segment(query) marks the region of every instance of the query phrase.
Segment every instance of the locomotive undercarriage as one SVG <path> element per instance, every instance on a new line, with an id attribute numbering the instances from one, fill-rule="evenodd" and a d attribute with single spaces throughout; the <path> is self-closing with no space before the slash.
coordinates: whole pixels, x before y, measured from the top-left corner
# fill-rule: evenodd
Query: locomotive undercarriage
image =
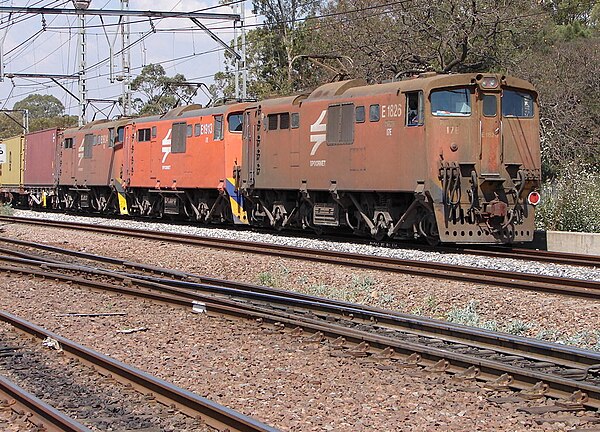
<path id="1" fill-rule="evenodd" d="M 127 202 L 127 212 L 132 215 L 153 218 L 162 218 L 166 217 L 183 219 L 205 223 L 228 223 L 232 222 L 231 212 L 226 193 L 217 191 L 197 190 L 170 190 L 133 188 L 126 191 L 123 195 Z M 56 192 L 48 195 L 49 202 L 48 207 L 74 212 L 105 214 L 120 214 L 119 203 L 117 190 L 113 187 L 76 187 L 61 187 Z"/>
<path id="2" fill-rule="evenodd" d="M 532 208 L 527 203 L 527 194 L 539 187 L 540 176 L 539 172 L 522 169 L 518 164 L 506 165 L 505 175 L 495 174 L 478 174 L 473 164 L 446 163 L 440 167 L 441 201 L 434 204 L 435 211 L 441 239 L 446 242 L 507 243 L 532 240 L 535 227 Z"/>
<path id="3" fill-rule="evenodd" d="M 70 187 L 59 187 L 50 197 L 50 202 L 48 206 L 53 208 L 71 212 L 94 213 L 110 215 L 119 213 L 117 194 L 113 187 L 98 187 L 94 186 L 90 187 L 77 185 Z"/>
<path id="4" fill-rule="evenodd" d="M 127 195 L 131 214 L 145 217 L 160 218 L 167 216 L 173 218 L 178 218 L 205 223 L 227 223 L 232 221 L 227 195 L 223 192 L 210 190 L 186 189 L 182 190 L 152 189 L 131 189 Z"/>
<path id="5" fill-rule="evenodd" d="M 429 241 L 437 240 L 437 230 L 431 200 L 423 193 L 387 193 L 365 192 L 348 192 L 338 191 L 333 184 L 329 191 L 309 191 L 305 189 L 298 191 L 254 191 L 245 195 L 246 207 L 251 224 L 272 227 L 278 229 L 290 228 L 309 229 L 317 233 L 335 229 L 344 228 L 357 235 L 381 240 L 386 237 L 396 239 L 415 239 L 421 237 Z"/>

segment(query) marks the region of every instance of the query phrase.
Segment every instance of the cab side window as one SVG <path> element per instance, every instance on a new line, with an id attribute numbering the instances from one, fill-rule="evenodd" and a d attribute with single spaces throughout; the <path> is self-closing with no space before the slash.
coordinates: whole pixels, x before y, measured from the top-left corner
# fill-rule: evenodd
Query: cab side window
<path id="1" fill-rule="evenodd" d="M 372 104 L 374 105 L 370 105 L 369 112 L 369 121 L 372 122 L 378 122 L 380 119 L 380 105 L 378 104 Z"/>
<path id="2" fill-rule="evenodd" d="M 119 143 L 123 143 L 125 135 L 125 128 L 123 127 L 119 127 L 117 130 L 117 135 L 115 145 Z"/>
<path id="3" fill-rule="evenodd" d="M 424 117 L 424 113 L 423 92 L 412 92 L 410 93 L 406 93 L 406 115 L 405 120 L 407 126 L 418 126 L 423 125 Z"/>
<path id="4" fill-rule="evenodd" d="M 108 138 L 108 142 L 109 148 L 110 148 L 114 147 L 115 141 L 115 129 L 113 128 L 109 128 L 108 131 L 109 133 Z"/>
<path id="5" fill-rule="evenodd" d="M 140 129 L 138 130 L 137 139 L 138 142 L 149 142 L 150 140 L 151 129 L 149 128 L 143 128 L 145 129 Z"/>
<path id="6" fill-rule="evenodd" d="M 218 116 L 214 116 L 214 122 L 213 139 L 216 140 L 222 140 L 224 136 L 223 125 L 223 115 L 216 115 Z"/>

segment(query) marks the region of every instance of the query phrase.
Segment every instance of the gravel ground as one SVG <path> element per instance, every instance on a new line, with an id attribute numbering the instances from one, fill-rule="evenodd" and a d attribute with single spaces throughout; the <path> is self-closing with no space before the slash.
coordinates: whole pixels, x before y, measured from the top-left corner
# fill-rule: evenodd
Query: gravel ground
<path id="1" fill-rule="evenodd" d="M 497 330 L 600 350 L 600 302 L 561 296 L 407 275 L 348 268 L 259 255 L 249 258 L 248 254 L 160 242 L 116 237 L 98 234 L 14 224 L 4 226 L 5 236 L 34 241 L 41 241 L 65 247 L 187 271 L 203 275 L 266 285 L 375 306 Z M 232 233 L 253 238 L 257 233 Z M 103 223 L 123 222 L 98 219 Z M 176 225 L 175 229 L 188 229 Z"/>
<path id="2" fill-rule="evenodd" d="M 568 414 L 562 422 L 537 424 L 536 417 L 517 412 L 517 408 L 539 404 L 544 402 L 527 401 L 497 405 L 488 402 L 485 398 L 501 395 L 482 390 L 481 385 L 418 369 L 405 369 L 382 363 L 376 364 L 362 362 L 358 359 L 332 356 L 328 346 L 303 343 L 300 338 L 262 328 L 256 322 L 211 317 L 186 310 L 111 294 L 84 291 L 72 286 L 68 288 L 53 281 L 0 274 L 0 307 L 92 348 L 286 431 L 511 431 L 572 430 L 583 414 Z M 69 312 L 127 312 L 125 316 L 85 318 L 57 316 Z M 121 335 L 118 330 L 141 327 L 148 330 Z M 562 414 L 546 414 L 546 420 L 566 416 Z"/>
<path id="3" fill-rule="evenodd" d="M 0 430 L 4 432 L 37 432 L 38 428 L 25 421 L 15 413 L 12 410 L 9 406 L 5 406 L 5 401 L 8 402 L 8 401 L 0 399 L 1 404 L 0 407 Z"/>
<path id="4" fill-rule="evenodd" d="M 127 388 L 113 379 L 102 375 L 90 367 L 53 350 L 42 347 L 41 341 L 16 332 L 12 326 L 2 323 L 0 327 L 0 343 L 4 346 L 16 347 L 16 354 L 3 356 L 0 362 L 0 371 L 12 381 L 45 402 L 93 431 L 132 431 L 136 430 L 174 432 L 186 431 L 209 432 L 213 430 L 197 420 L 189 417 L 158 403 L 135 390 Z"/>
<path id="5" fill-rule="evenodd" d="M 130 228 L 149 229 L 160 231 L 191 234 L 210 237 L 238 239 L 256 242 L 262 242 L 317 249 L 342 251 L 351 253 L 425 261 L 503 270 L 600 281 L 600 268 L 593 268 L 531 262 L 520 260 L 491 258 L 473 255 L 430 252 L 407 249 L 399 249 L 313 239 L 301 238 L 283 235 L 275 235 L 245 231 L 239 231 L 216 228 L 208 228 L 180 225 L 172 225 L 161 223 L 89 217 L 83 217 L 53 213 L 47 213 L 24 210 L 14 210 L 14 216 L 41 218 L 46 219 L 83 222 L 102 225 L 119 226 Z"/>

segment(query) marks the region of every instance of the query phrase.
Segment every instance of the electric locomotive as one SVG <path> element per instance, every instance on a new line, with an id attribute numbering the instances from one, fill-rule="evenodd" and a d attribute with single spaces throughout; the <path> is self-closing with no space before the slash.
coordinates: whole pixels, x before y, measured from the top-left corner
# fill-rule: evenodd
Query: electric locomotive
<path id="1" fill-rule="evenodd" d="M 426 73 L 410 79 L 370 86 L 361 79 L 325 84 L 309 94 L 261 101 L 250 106 L 244 111 L 242 164 L 236 168 L 238 188 L 243 192 L 249 223 L 283 228 L 288 227 L 310 228 L 316 231 L 345 227 L 359 234 L 377 238 L 410 239 L 423 238 L 432 243 L 506 243 L 532 241 L 534 232 L 534 208 L 540 200 L 540 155 L 537 95 L 531 84 L 517 78 L 494 74 L 467 74 L 445 75 Z"/>

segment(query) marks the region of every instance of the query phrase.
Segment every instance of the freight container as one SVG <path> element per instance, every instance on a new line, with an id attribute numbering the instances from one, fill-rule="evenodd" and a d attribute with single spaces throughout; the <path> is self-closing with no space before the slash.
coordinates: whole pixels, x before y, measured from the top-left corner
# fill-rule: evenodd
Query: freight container
<path id="1" fill-rule="evenodd" d="M 26 135 L 24 146 L 25 156 L 23 182 L 26 188 L 51 187 L 55 184 L 56 166 L 56 156 L 59 130 L 55 128 L 31 133 Z"/>
<path id="2" fill-rule="evenodd" d="M 5 139 L 1 142 L 5 147 L 5 162 L 0 165 L 0 190 L 3 192 L 17 192 L 21 190 L 23 183 L 23 149 L 24 137 L 20 135 L 15 137 Z"/>

